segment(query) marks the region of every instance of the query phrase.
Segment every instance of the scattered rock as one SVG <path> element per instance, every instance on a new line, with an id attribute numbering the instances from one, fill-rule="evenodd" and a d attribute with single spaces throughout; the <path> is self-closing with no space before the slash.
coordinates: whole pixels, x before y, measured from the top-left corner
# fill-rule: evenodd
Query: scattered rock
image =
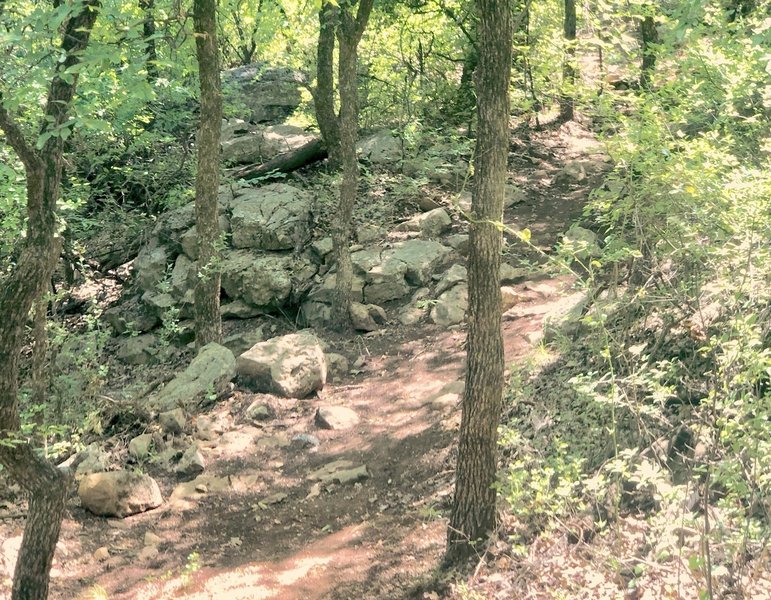
<path id="1" fill-rule="evenodd" d="M 235 375 L 235 357 L 229 349 L 215 343 L 210 343 L 203 347 L 185 370 L 179 374 L 156 394 L 150 398 L 150 404 L 157 410 L 168 411 L 180 406 L 187 406 L 200 400 L 207 395 L 213 393 L 219 395 L 224 391 Z"/>
<path id="2" fill-rule="evenodd" d="M 266 497 L 259 503 L 266 506 L 278 504 L 283 502 L 289 497 L 286 493 L 281 492 L 277 492 Z"/>
<path id="3" fill-rule="evenodd" d="M 85 456 L 76 469 L 75 478 L 79 479 L 93 473 L 98 473 L 106 471 L 110 463 L 110 458 L 109 454 L 99 447 L 97 443 L 92 443 L 82 451 Z"/>
<path id="4" fill-rule="evenodd" d="M 562 243 L 562 249 L 567 251 L 574 255 L 577 260 L 584 261 L 601 255 L 601 250 L 598 241 L 597 235 L 593 232 L 582 227 L 574 226 L 569 229 L 564 235 Z"/>
<path id="5" fill-rule="evenodd" d="M 431 239 L 439 237 L 451 227 L 452 221 L 449 215 L 445 209 L 440 207 L 415 216 L 396 227 L 395 231 L 419 231 L 424 238 Z"/>
<path id="6" fill-rule="evenodd" d="M 517 283 L 525 279 L 529 276 L 529 270 L 525 268 L 516 268 L 504 262 L 500 266 L 500 280 L 502 284 L 506 284 Z"/>
<path id="7" fill-rule="evenodd" d="M 431 319 L 435 324 L 446 327 L 464 322 L 465 318 L 465 314 L 468 307 L 468 289 L 466 284 L 457 284 L 439 296 L 431 309 L 430 315 Z"/>
<path id="8" fill-rule="evenodd" d="M 336 353 L 325 353 L 328 369 L 328 380 L 332 379 L 336 379 L 348 374 L 349 368 L 350 368 L 348 359 L 344 356 Z"/>
<path id="9" fill-rule="evenodd" d="M 149 458 L 150 454 L 150 449 L 153 442 L 153 435 L 148 433 L 134 437 L 128 444 L 128 452 L 131 457 L 138 461 L 143 461 Z"/>
<path id="10" fill-rule="evenodd" d="M 144 546 L 156 546 L 160 545 L 163 541 L 161 537 L 150 531 L 146 531 L 143 540 Z"/>
<path id="11" fill-rule="evenodd" d="M 264 328 L 261 326 L 257 328 L 237 333 L 229 336 L 223 340 L 223 345 L 227 348 L 232 351 L 235 356 L 239 356 L 253 346 L 258 343 L 265 340 Z"/>
<path id="12" fill-rule="evenodd" d="M 381 307 L 374 304 L 363 304 L 356 302 L 352 302 L 350 308 L 350 314 L 353 326 L 355 330 L 364 331 L 375 331 L 387 322 L 387 316 L 385 310 Z"/>
<path id="13" fill-rule="evenodd" d="M 292 398 L 303 398 L 325 386 L 327 374 L 327 366 L 325 356 L 318 339 L 315 335 L 307 331 L 275 338 L 257 344 L 237 358 L 237 374 L 257 391 L 275 393 Z"/>
<path id="14" fill-rule="evenodd" d="M 177 435 L 182 433 L 186 427 L 187 421 L 184 411 L 180 408 L 175 409 L 163 412 L 158 415 L 159 424 L 163 432 L 168 434 Z"/>
<path id="15" fill-rule="evenodd" d="M 159 487 L 155 480 L 145 475 L 123 470 L 88 475 L 80 481 L 78 492 L 83 507 L 95 514 L 101 516 L 112 516 L 121 518 L 153 509 L 161 505 L 163 501 Z"/>
<path id="16" fill-rule="evenodd" d="M 390 130 L 383 129 L 360 141 L 357 146 L 357 152 L 361 158 L 373 164 L 380 165 L 391 165 L 401 160 L 402 156 L 402 143 L 400 139 L 394 136 Z"/>
<path id="17" fill-rule="evenodd" d="M 149 561 L 156 558 L 159 553 L 159 549 L 155 546 L 144 546 L 137 555 L 137 559 L 141 561 Z"/>
<path id="18" fill-rule="evenodd" d="M 315 436 L 311 434 L 297 434 L 291 438 L 292 445 L 296 445 L 302 448 L 317 448 L 320 444 L 319 439 Z"/>
<path id="19" fill-rule="evenodd" d="M 366 465 L 355 466 L 352 462 L 345 460 L 339 460 L 328 464 L 308 474 L 307 478 L 314 481 L 318 481 L 323 484 L 338 483 L 343 484 L 354 483 L 368 478 L 369 474 Z"/>
<path id="20" fill-rule="evenodd" d="M 469 246 L 469 238 L 468 234 L 453 234 L 446 238 L 448 245 L 458 252 L 461 256 L 465 256 L 468 254 Z"/>
<path id="21" fill-rule="evenodd" d="M 580 327 L 582 315 L 589 302 L 589 292 L 581 291 L 572 294 L 561 300 L 555 309 L 544 315 L 543 322 L 544 342 L 548 344 L 554 341 L 560 334 L 569 336 L 575 334 Z"/>
<path id="22" fill-rule="evenodd" d="M 285 448 L 291 445 L 290 440 L 285 435 L 279 434 L 277 435 L 258 438 L 256 444 L 259 449 Z"/>
<path id="23" fill-rule="evenodd" d="M 247 319 L 252 318 L 264 313 L 262 309 L 250 305 L 239 299 L 220 305 L 220 313 L 223 319 Z M 227 347 L 229 347 L 227 343 L 228 339 L 227 337 L 223 343 Z"/>
<path id="24" fill-rule="evenodd" d="M 458 284 L 467 281 L 467 270 L 463 265 L 454 264 L 442 275 L 436 287 L 435 294 L 438 296 Z"/>
<path id="25" fill-rule="evenodd" d="M 97 562 L 101 562 L 106 561 L 110 556 L 109 548 L 104 546 L 99 548 L 95 551 L 93 555 L 93 559 Z"/>
<path id="26" fill-rule="evenodd" d="M 197 444 L 194 444 L 185 451 L 176 469 L 177 473 L 184 476 L 194 476 L 202 473 L 205 469 L 205 460 Z"/>
<path id="27" fill-rule="evenodd" d="M 356 412 L 346 407 L 338 406 L 318 407 L 315 417 L 315 422 L 317 426 L 324 429 L 339 430 L 349 429 L 357 425 L 360 419 Z"/>
<path id="28" fill-rule="evenodd" d="M 196 418 L 195 425 L 195 437 L 200 440 L 205 441 L 211 441 L 217 439 L 217 434 L 214 430 L 214 426 L 210 418 L 201 415 Z"/>
<path id="29" fill-rule="evenodd" d="M 266 403 L 258 401 L 254 401 L 246 410 L 246 417 L 251 420 L 256 421 L 260 421 L 269 420 L 275 418 L 276 413 L 272 406 Z"/>
<path id="30" fill-rule="evenodd" d="M 158 340 L 156 336 L 152 334 L 144 334 L 120 339 L 118 342 L 118 349 L 115 356 L 124 363 L 135 365 L 143 365 L 150 364 L 156 361 Z"/>

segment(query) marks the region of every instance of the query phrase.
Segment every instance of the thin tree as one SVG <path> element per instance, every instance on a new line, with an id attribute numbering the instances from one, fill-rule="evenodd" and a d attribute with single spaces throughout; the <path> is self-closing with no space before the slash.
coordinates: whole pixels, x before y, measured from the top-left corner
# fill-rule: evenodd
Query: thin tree
<path id="1" fill-rule="evenodd" d="M 565 121 L 570 121 L 574 119 L 575 101 L 575 92 L 574 92 L 576 77 L 576 49 L 575 45 L 576 35 L 576 0 L 564 0 L 564 10 L 563 33 L 566 46 L 565 51 L 563 70 L 563 89 L 560 100 L 560 120 Z"/>
<path id="2" fill-rule="evenodd" d="M 139 0 L 139 7 L 144 11 L 143 28 L 143 35 L 146 53 L 145 57 L 148 82 L 153 83 L 158 79 L 159 74 L 157 61 L 158 61 L 156 42 L 155 38 L 156 30 L 154 16 L 155 0 Z"/>
<path id="3" fill-rule="evenodd" d="M 222 101 L 216 27 L 216 0 L 194 0 L 194 24 L 200 85 L 200 120 L 197 145 L 198 165 L 196 180 L 195 210 L 198 248 L 197 277 L 194 293 L 194 305 L 196 345 L 200 347 L 210 342 L 220 343 L 222 339 L 220 308 L 220 290 L 221 280 L 218 249 L 221 235 L 218 222 L 218 201 Z"/>
<path id="4" fill-rule="evenodd" d="M 10 476 L 29 496 L 28 517 L 16 565 L 12 590 L 12 600 L 44 600 L 48 595 L 50 570 L 60 531 L 69 479 L 65 473 L 40 456 L 21 433 L 18 399 L 19 364 L 26 323 L 33 303 L 46 290 L 61 249 L 61 240 L 57 234 L 56 206 L 61 187 L 64 141 L 71 132 L 70 112 L 78 78 L 78 67 L 100 7 L 99 0 L 72 3 L 72 11 L 63 27 L 59 55 L 50 84 L 37 142 L 28 140 L 19 124 L 4 105 L 3 95 L 0 91 L 0 129 L 5 133 L 5 141 L 16 153 L 24 166 L 26 179 L 27 233 L 12 271 L 4 278 L 0 287 L 0 385 L 0 461 Z"/>
<path id="5" fill-rule="evenodd" d="M 477 551 L 479 542 L 485 539 L 496 526 L 496 492 L 494 486 L 497 468 L 497 429 L 499 424 L 504 381 L 503 343 L 501 329 L 501 302 L 499 272 L 502 235 L 499 226 L 502 220 L 509 140 L 509 87 L 512 52 L 512 17 L 510 0 L 477 0 L 479 20 L 479 63 L 476 81 L 478 129 L 475 153 L 475 175 L 470 234 L 468 272 L 469 294 L 466 386 L 463 399 L 455 489 L 445 560 L 448 565 L 461 562 Z"/>
<path id="6" fill-rule="evenodd" d="M 650 86 L 652 75 L 655 69 L 656 57 L 655 45 L 659 43 L 659 37 L 655 22 L 655 7 L 649 4 L 644 6 L 645 12 L 641 25 L 642 62 L 639 81 L 639 85 L 641 89 L 646 89 Z"/>
<path id="7" fill-rule="evenodd" d="M 373 0 L 360 0 L 356 8 L 356 0 L 333 3 L 327 0 L 322 5 L 319 17 L 320 27 L 318 46 L 317 82 L 314 97 L 317 119 L 332 164 L 342 166 L 342 177 L 337 208 L 332 225 L 333 245 L 337 268 L 335 298 L 332 319 L 333 324 L 340 329 L 350 328 L 350 308 L 353 277 L 349 246 L 353 209 L 356 202 L 359 171 L 356 149 L 358 130 L 358 91 L 357 80 L 358 46 L 366 27 L 373 5 Z M 339 115 L 335 114 L 333 69 L 335 40 L 338 46 L 338 80 L 340 103 Z"/>

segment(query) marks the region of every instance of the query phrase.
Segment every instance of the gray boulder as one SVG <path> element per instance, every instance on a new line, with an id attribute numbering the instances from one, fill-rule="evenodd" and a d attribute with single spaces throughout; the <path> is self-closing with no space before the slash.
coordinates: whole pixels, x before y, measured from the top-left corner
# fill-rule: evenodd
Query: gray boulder
<path id="1" fill-rule="evenodd" d="M 594 258 L 601 255 L 601 250 L 598 241 L 597 235 L 593 232 L 582 227 L 574 226 L 569 229 L 564 235 L 562 243 L 562 248 L 570 252 L 579 260 L 583 261 L 590 258 Z"/>
<path id="2" fill-rule="evenodd" d="M 157 361 L 158 347 L 158 340 L 156 336 L 152 334 L 142 334 L 142 335 L 126 337 L 118 341 L 118 348 L 115 356 L 121 361 L 127 364 L 138 365 L 145 365 L 153 363 Z"/>
<path id="3" fill-rule="evenodd" d="M 391 165 L 400 161 L 402 157 L 402 141 L 389 130 L 383 129 L 360 141 L 357 146 L 357 152 L 361 158 L 373 164 L 380 165 Z"/>
<path id="4" fill-rule="evenodd" d="M 235 358 L 232 352 L 226 348 L 215 343 L 210 343 L 203 347 L 185 370 L 179 374 L 156 394 L 150 397 L 150 405 L 158 411 L 167 411 L 182 406 L 188 405 L 201 399 L 207 394 L 211 393 L 220 394 L 235 375 Z"/>
<path id="5" fill-rule="evenodd" d="M 237 358 L 237 371 L 239 376 L 253 386 L 256 391 L 276 393 L 286 397 L 303 398 L 315 391 L 322 389 L 326 383 L 327 371 L 326 359 L 321 345 L 317 337 L 310 332 L 304 331 L 294 334 L 290 334 L 259 343 Z"/>
<path id="6" fill-rule="evenodd" d="M 350 313 L 352 324 L 355 330 L 364 331 L 375 331 L 387 322 L 387 316 L 385 311 L 382 307 L 372 304 L 363 304 L 356 302 L 352 302 L 350 308 Z"/>
<path id="7" fill-rule="evenodd" d="M 222 72 L 222 89 L 227 102 L 237 109 L 243 109 L 243 119 L 255 123 L 279 123 L 291 115 L 301 102 L 301 86 L 304 78 L 302 74 L 287 68 L 273 68 L 264 63 L 254 63 Z"/>
<path id="8" fill-rule="evenodd" d="M 437 285 L 435 292 L 437 296 L 438 296 L 458 284 L 467 281 L 467 269 L 461 265 L 454 264 L 446 271 L 443 274 Z"/>
<path id="9" fill-rule="evenodd" d="M 307 192 L 285 184 L 277 183 L 258 188 L 254 188 L 237 196 L 233 202 L 231 222 L 232 232 L 232 243 L 235 248 L 250 248 L 266 250 L 291 250 L 302 246 L 308 239 L 309 225 L 311 214 L 311 199 Z"/>
<path id="10" fill-rule="evenodd" d="M 222 263 L 222 286 L 228 297 L 234 300 L 239 299 L 249 305 L 269 309 L 283 305 L 289 298 L 293 289 L 293 272 L 297 262 L 291 255 L 268 254 L 244 250 L 238 250 L 227 254 Z"/>
<path id="11" fill-rule="evenodd" d="M 134 261 L 133 267 L 136 278 L 137 284 L 142 291 L 156 290 L 159 283 L 163 281 L 166 275 L 167 268 L 173 258 L 168 249 L 164 246 L 145 246 L 140 252 Z"/>
<path id="12" fill-rule="evenodd" d="M 198 256 L 198 250 L 197 246 L 198 242 L 197 227 L 193 226 L 179 238 L 182 251 L 186 256 L 192 260 L 196 260 Z M 230 232 L 230 222 L 228 218 L 225 214 L 220 214 L 218 217 L 219 230 L 224 233 Z"/>
<path id="13" fill-rule="evenodd" d="M 434 209 L 417 215 L 396 227 L 396 231 L 415 231 L 420 232 L 423 237 L 429 239 L 437 238 L 451 228 L 452 221 L 447 211 L 443 208 L 436 208 Z"/>
<path id="14" fill-rule="evenodd" d="M 437 299 L 430 313 L 431 320 L 436 324 L 445 327 L 462 323 L 465 319 L 465 314 L 468 307 L 468 289 L 466 284 L 458 284 L 441 294 Z"/>
<path id="15" fill-rule="evenodd" d="M 121 518 L 153 509 L 161 505 L 163 501 L 159 487 L 155 480 L 145 475 L 122 470 L 111 472 L 91 474 L 81 480 L 78 491 L 82 506 L 96 515 Z"/>

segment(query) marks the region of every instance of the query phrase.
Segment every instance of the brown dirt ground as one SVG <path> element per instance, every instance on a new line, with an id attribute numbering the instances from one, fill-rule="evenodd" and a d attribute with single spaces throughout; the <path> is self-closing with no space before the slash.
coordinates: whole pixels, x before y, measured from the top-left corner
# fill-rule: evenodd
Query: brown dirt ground
<path id="1" fill-rule="evenodd" d="M 429 590 L 443 554 L 464 374 L 464 329 L 444 331 L 429 325 L 406 328 L 394 322 L 379 335 L 330 341 L 336 351 L 366 360 L 359 373 L 328 385 L 317 397 L 295 402 L 261 394 L 277 411 L 277 416 L 260 428 L 246 422 L 243 411 L 258 395 L 239 389 L 207 415 L 230 432 L 227 443 L 204 449 L 210 475 L 228 478 L 228 491 L 199 494 L 186 504 L 167 502 L 162 508 L 115 522 L 92 516 L 73 502 L 64 523 L 53 573 L 51 598 L 60 599 L 109 598 L 113 600 L 176 598 L 318 600 L 440 598 Z M 597 141 L 577 125 L 571 124 L 512 141 L 510 179 L 525 191 L 524 200 L 507 211 L 505 223 L 532 230 L 534 243 L 548 252 L 572 221 L 579 219 L 589 191 L 600 181 L 604 159 Z M 525 357 L 538 342 L 542 315 L 559 304 L 571 282 L 564 277 L 517 284 L 521 302 L 504 319 L 506 361 L 511 364 Z M 370 477 L 361 483 L 314 490 L 306 473 L 338 458 L 367 465 Z M 350 431 L 318 430 L 312 422 L 317 405 L 345 405 L 357 411 L 362 421 Z M 253 440 L 289 438 L 298 433 L 312 433 L 321 441 L 317 449 L 261 446 Z M 567 161 L 581 161 L 587 176 L 576 182 L 556 176 Z M 20 534 L 23 519 L 0 521 L 0 540 Z M 140 555 L 148 530 L 162 538 L 156 555 Z M 164 477 L 158 480 L 167 499 L 178 481 Z M 259 503 L 276 491 L 287 494 L 283 502 L 268 505 Z M 110 550 L 107 560 L 96 561 L 94 552 L 104 546 Z M 510 258 L 523 250 L 512 244 Z"/>

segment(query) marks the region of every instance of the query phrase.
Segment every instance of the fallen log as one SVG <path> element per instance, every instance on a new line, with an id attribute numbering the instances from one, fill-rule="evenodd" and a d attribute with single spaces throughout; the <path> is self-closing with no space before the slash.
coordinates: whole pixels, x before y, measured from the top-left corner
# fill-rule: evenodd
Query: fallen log
<path id="1" fill-rule="evenodd" d="M 320 139 L 315 139 L 295 149 L 279 155 L 265 163 L 229 169 L 226 171 L 227 175 L 236 179 L 254 179 L 268 175 L 275 172 L 280 173 L 288 173 L 312 163 L 327 158 L 327 151 Z"/>

